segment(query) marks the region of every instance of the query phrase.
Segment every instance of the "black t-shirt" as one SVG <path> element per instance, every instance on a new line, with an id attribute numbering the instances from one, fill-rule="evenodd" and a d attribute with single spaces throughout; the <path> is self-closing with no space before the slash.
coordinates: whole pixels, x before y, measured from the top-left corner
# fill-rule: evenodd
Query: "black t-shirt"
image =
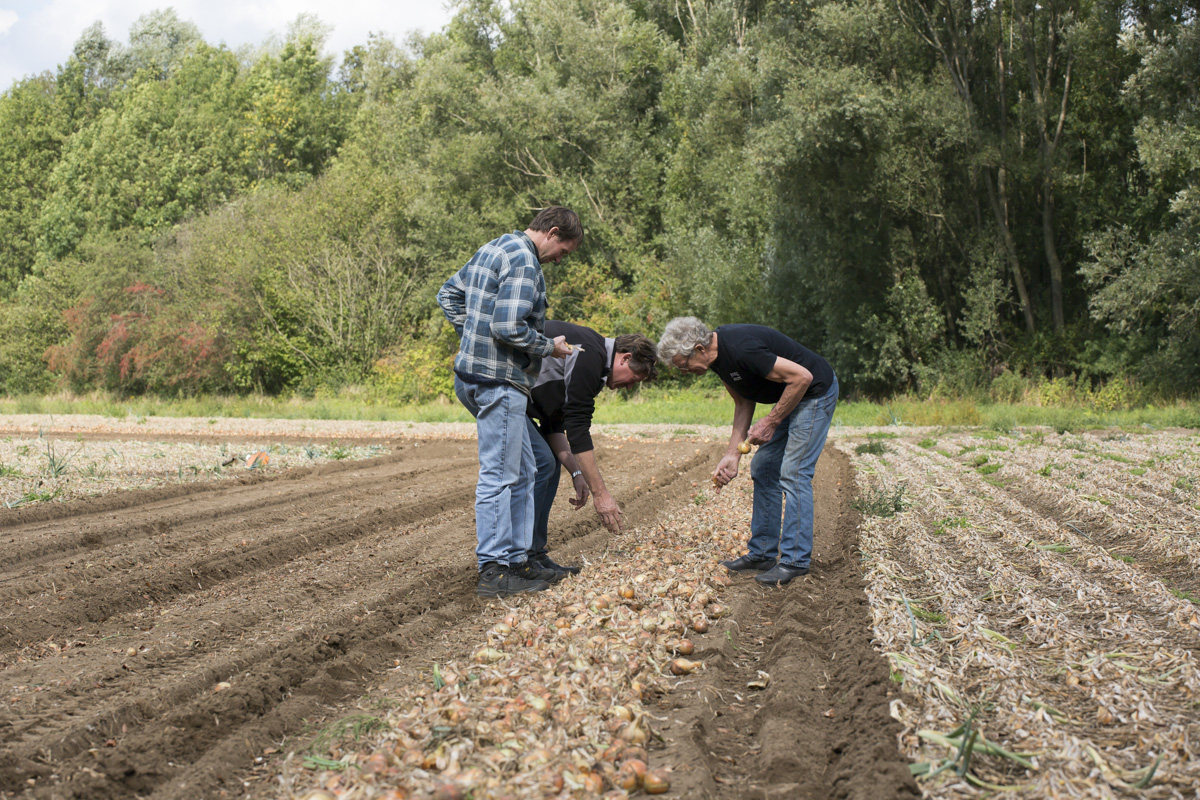
<path id="1" fill-rule="evenodd" d="M 823 396 L 832 384 L 834 376 L 832 368 L 824 358 L 776 330 L 765 326 L 749 324 L 731 324 L 716 328 L 718 356 L 709 368 L 741 396 L 758 403 L 773 405 L 780 399 L 786 384 L 770 380 L 766 377 L 774 367 L 777 358 L 782 357 L 803 366 L 813 374 L 813 380 L 802 399 Z"/>

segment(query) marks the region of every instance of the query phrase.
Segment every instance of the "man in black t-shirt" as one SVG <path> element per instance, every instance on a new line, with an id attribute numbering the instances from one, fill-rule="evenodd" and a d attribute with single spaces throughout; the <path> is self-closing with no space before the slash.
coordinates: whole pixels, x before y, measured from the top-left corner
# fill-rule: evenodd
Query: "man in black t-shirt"
<path id="1" fill-rule="evenodd" d="M 595 407 L 595 397 L 605 388 L 620 389 L 657 376 L 655 343 L 642 334 L 628 334 L 609 339 L 587 327 L 548 319 L 545 325 L 546 336 L 553 338 L 563 336 L 572 349 L 564 359 L 545 361 L 532 389 L 527 410 L 536 465 L 534 522 L 528 562 L 556 572 L 559 577 L 580 571 L 579 567 L 559 565 L 549 557 L 547 547 L 549 514 L 558 490 L 560 467 L 565 467 L 571 475 L 576 495 L 568 501 L 577 509 L 582 508 L 591 494 L 596 511 L 609 531 L 618 532 L 621 527 L 621 510 L 609 492 L 596 464 L 590 430 Z"/>
<path id="2" fill-rule="evenodd" d="M 718 490 L 737 476 L 742 451 L 738 446 L 760 445 L 751 465 L 754 494 L 749 552 L 742 557 L 721 563 L 734 572 L 755 573 L 757 582 L 779 586 L 809 572 L 813 539 L 812 478 L 830 426 L 838 398 L 838 384 L 830 364 L 818 354 L 769 327 L 749 324 L 724 325 L 713 331 L 695 317 L 681 317 L 669 322 L 658 345 L 659 358 L 686 372 L 700 375 L 710 369 L 720 377 L 735 404 L 732 432 L 725 454 L 714 471 L 713 480 Z M 774 406 L 766 416 L 751 426 L 757 403 Z"/>

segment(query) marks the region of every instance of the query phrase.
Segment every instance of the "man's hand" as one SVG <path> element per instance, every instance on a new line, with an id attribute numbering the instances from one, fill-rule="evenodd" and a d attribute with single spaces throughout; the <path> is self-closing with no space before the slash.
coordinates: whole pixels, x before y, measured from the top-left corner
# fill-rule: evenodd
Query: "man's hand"
<path id="1" fill-rule="evenodd" d="M 748 432 L 747 441 L 753 445 L 761 445 L 769 442 L 772 438 L 778 424 L 768 419 L 770 418 L 764 417 L 752 426 Z"/>
<path id="2" fill-rule="evenodd" d="M 573 484 L 575 491 L 575 497 L 568 499 L 568 502 L 577 510 L 583 507 L 586 503 L 589 496 L 589 489 L 585 478 L 581 473 L 573 478 Z"/>
<path id="3" fill-rule="evenodd" d="M 610 531 L 616 533 L 620 532 L 622 515 L 619 506 L 611 494 L 605 493 L 596 493 L 593 497 L 593 502 L 596 510 L 606 528 Z"/>
<path id="4" fill-rule="evenodd" d="M 553 339 L 554 346 L 554 350 L 550 357 L 557 358 L 565 358 L 572 350 L 572 346 L 567 344 L 565 336 L 558 336 Z"/>
<path id="5" fill-rule="evenodd" d="M 731 454 L 722 458 L 713 474 L 713 481 L 718 492 L 738 475 L 738 466 L 740 459 L 740 455 L 736 454 Z"/>

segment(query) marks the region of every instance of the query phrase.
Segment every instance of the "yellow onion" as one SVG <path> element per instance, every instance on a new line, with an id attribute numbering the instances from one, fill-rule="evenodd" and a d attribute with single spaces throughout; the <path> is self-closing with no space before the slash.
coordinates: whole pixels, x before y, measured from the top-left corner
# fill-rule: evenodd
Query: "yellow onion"
<path id="1" fill-rule="evenodd" d="M 669 668 L 672 674 L 677 675 L 682 675 L 689 674 L 701 665 L 701 663 L 692 661 L 685 658 L 677 658 L 670 661 Z"/>
<path id="2" fill-rule="evenodd" d="M 648 735 L 645 729 L 636 721 L 624 724 L 618 734 L 618 738 L 623 740 L 632 744 L 643 745 L 648 741 Z"/>
<path id="3" fill-rule="evenodd" d="M 644 790 L 649 794 L 659 794 L 664 793 L 670 789 L 670 782 L 665 771 L 661 769 L 648 770 L 643 778 L 642 783 Z"/>
<path id="4" fill-rule="evenodd" d="M 486 647 L 476 652 L 474 658 L 477 663 L 494 663 L 501 660 L 505 657 L 504 653 L 494 648 Z"/>
<path id="5" fill-rule="evenodd" d="M 644 763 L 648 761 L 648 754 L 644 747 L 630 745 L 622 749 L 617 761 L 622 763 L 629 760 L 638 760 Z"/>
<path id="6" fill-rule="evenodd" d="M 708 631 L 709 625 L 707 618 L 703 616 L 696 616 L 691 622 L 692 629 L 702 634 Z"/>
<path id="7" fill-rule="evenodd" d="M 604 783 L 602 776 L 594 772 L 589 772 L 583 776 L 583 789 L 590 794 L 598 795 L 603 791 Z"/>
<path id="8" fill-rule="evenodd" d="M 637 789 L 639 784 L 639 776 L 631 770 L 627 770 L 623 765 L 617 772 L 612 782 L 614 786 L 627 792 L 631 792 Z"/>
<path id="9" fill-rule="evenodd" d="M 682 639 L 674 647 L 675 652 L 684 656 L 690 656 L 694 651 L 694 643 L 689 639 Z"/>

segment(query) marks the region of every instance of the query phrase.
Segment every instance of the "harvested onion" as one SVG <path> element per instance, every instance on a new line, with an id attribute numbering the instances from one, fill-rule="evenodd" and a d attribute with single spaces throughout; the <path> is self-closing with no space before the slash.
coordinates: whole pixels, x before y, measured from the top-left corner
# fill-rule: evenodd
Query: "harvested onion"
<path id="1" fill-rule="evenodd" d="M 647 771 L 642 782 L 643 787 L 648 794 L 659 794 L 664 793 L 670 789 L 670 782 L 665 771 L 661 769 L 656 769 Z"/>
<path id="2" fill-rule="evenodd" d="M 669 668 L 672 674 L 677 675 L 682 675 L 689 674 L 702 664 L 684 658 L 677 658 L 670 661 Z"/>

